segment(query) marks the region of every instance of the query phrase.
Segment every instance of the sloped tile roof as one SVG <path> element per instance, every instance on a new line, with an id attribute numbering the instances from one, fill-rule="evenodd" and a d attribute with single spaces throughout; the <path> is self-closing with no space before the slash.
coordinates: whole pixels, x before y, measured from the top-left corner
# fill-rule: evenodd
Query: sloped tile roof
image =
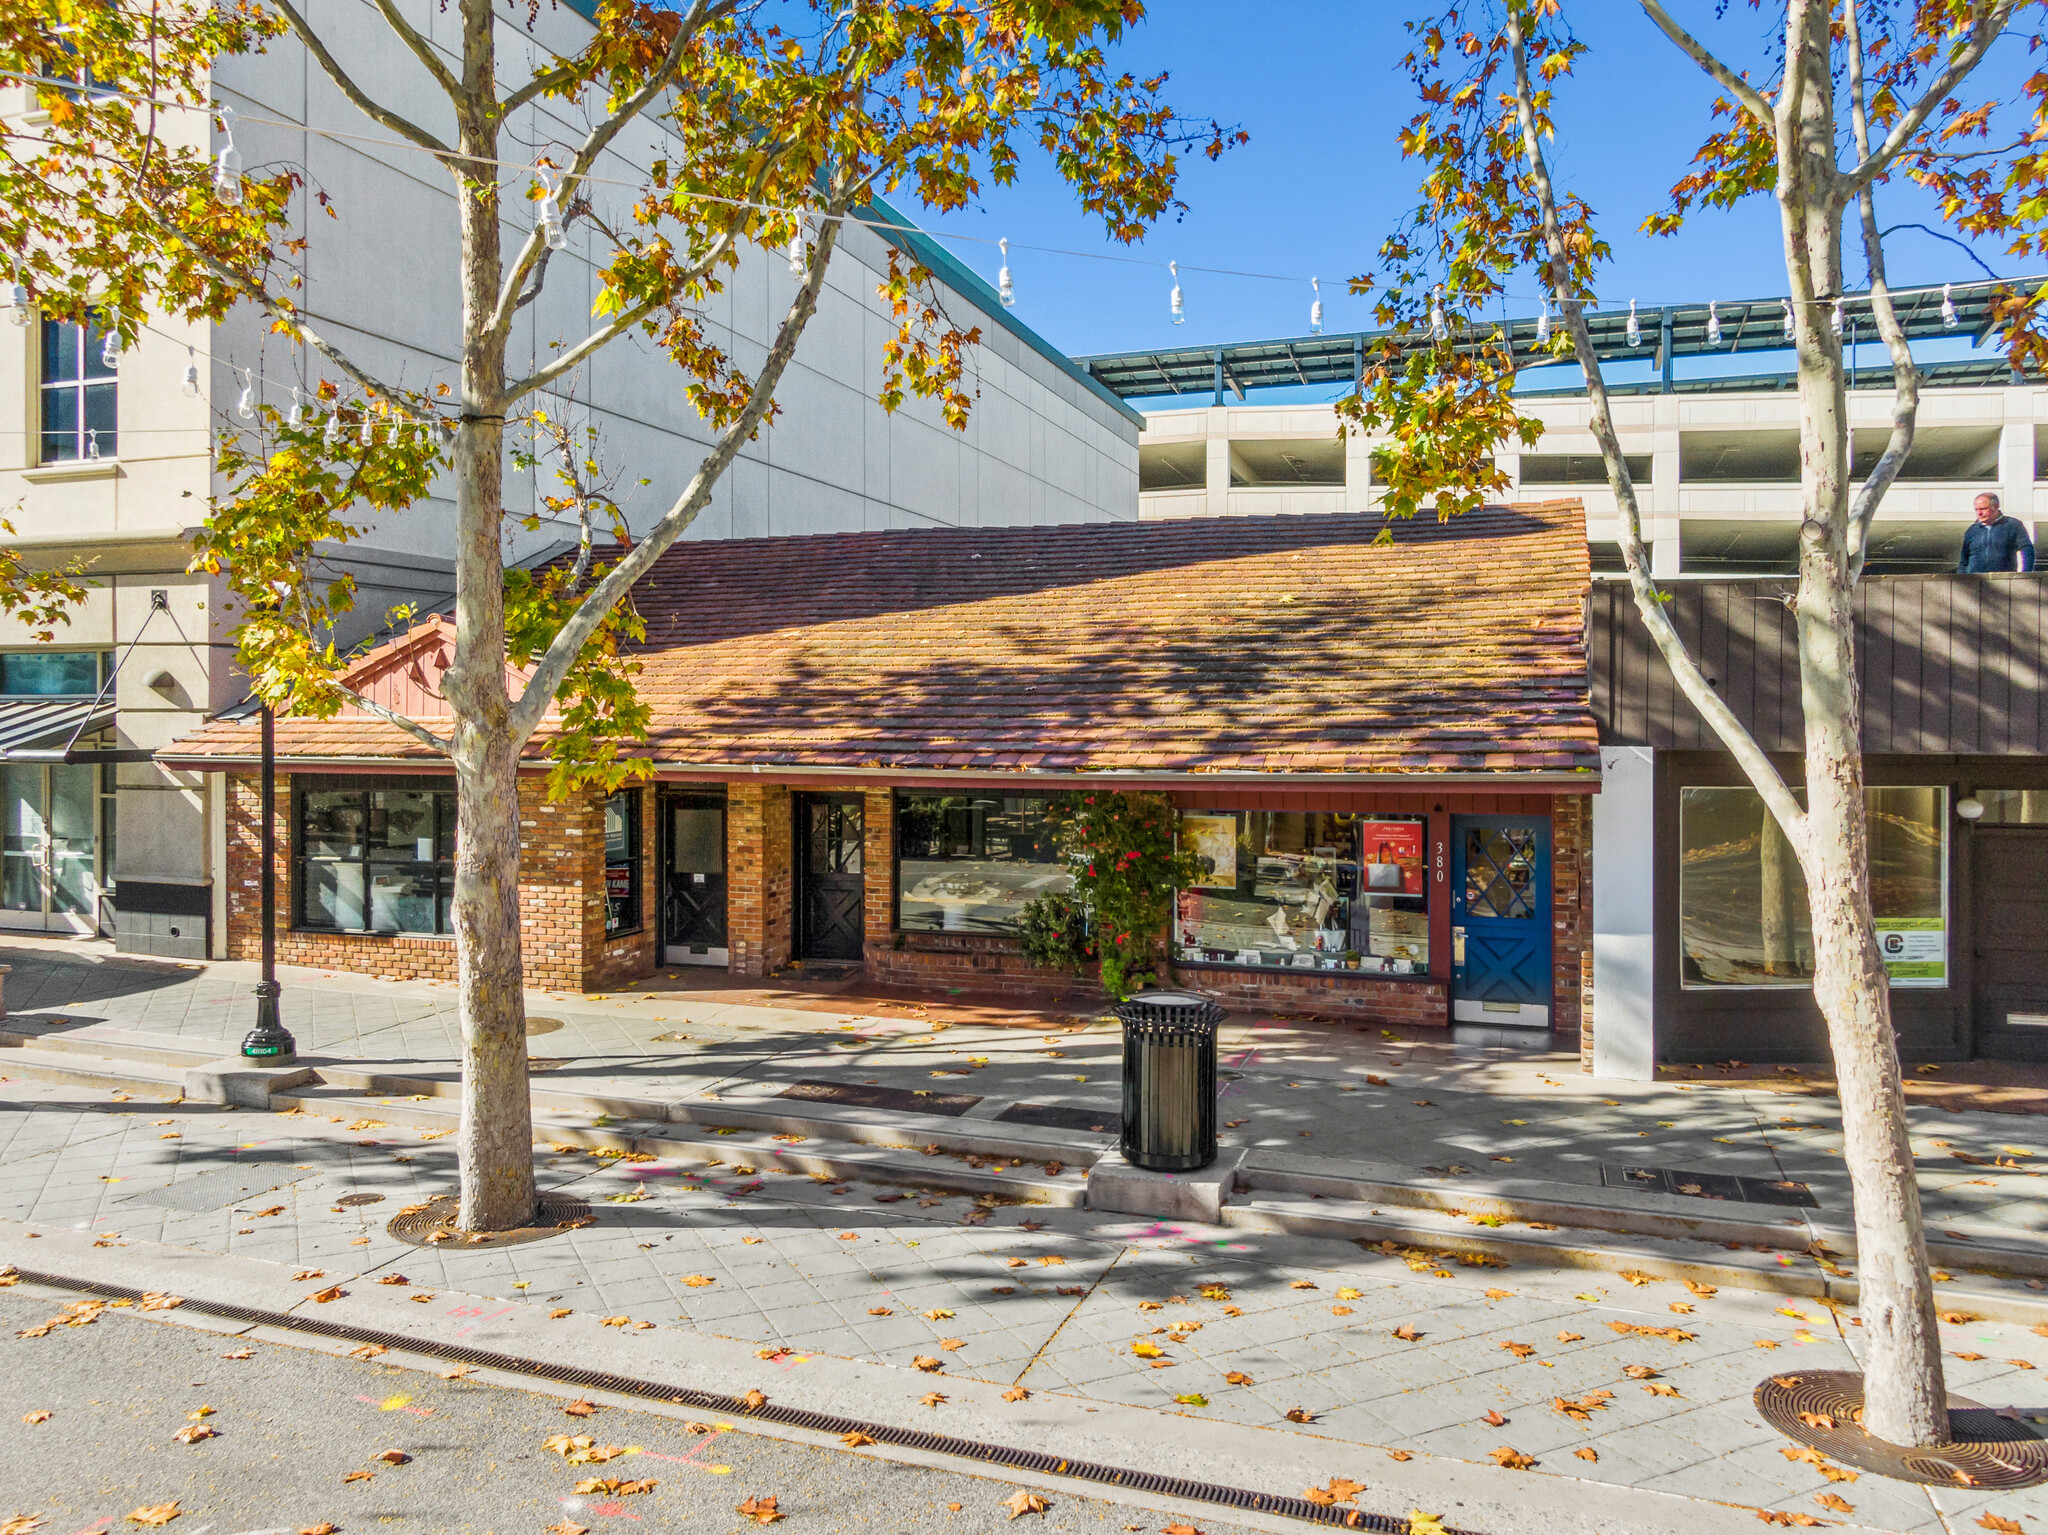
<path id="1" fill-rule="evenodd" d="M 1401 523 L 1382 545 L 1380 520 L 1351 514 L 1184 520 L 1157 523 L 914 531 L 685 543 L 668 552 L 635 592 L 648 629 L 639 691 L 653 705 L 652 753 L 658 762 L 747 768 L 1272 774 L 1523 774 L 1597 771 L 1596 729 L 1589 707 L 1583 628 L 1588 559 L 1579 502 L 1486 508 L 1450 523 Z M 286 758 L 431 757 L 396 728 L 367 717 L 326 722 L 279 720 L 278 751 Z M 165 755 L 176 760 L 253 754 L 253 724 L 216 722 Z"/>

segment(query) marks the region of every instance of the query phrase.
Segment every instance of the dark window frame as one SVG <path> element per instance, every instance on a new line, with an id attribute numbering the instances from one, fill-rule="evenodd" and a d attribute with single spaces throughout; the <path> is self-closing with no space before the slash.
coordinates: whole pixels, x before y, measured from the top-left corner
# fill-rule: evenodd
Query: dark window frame
<path id="1" fill-rule="evenodd" d="M 340 936 L 427 937 L 452 939 L 452 899 L 456 842 L 456 791 L 452 776 L 423 774 L 362 776 L 334 775 L 297 775 L 292 779 L 289 806 L 290 927 L 295 932 Z M 403 861 L 372 859 L 368 833 L 369 795 L 379 793 L 428 793 L 434 796 L 434 858 L 433 929 L 349 927 L 307 920 L 306 902 L 314 886 L 309 874 L 313 865 L 362 869 L 364 918 L 371 917 L 370 870 L 379 865 L 390 867 Z M 350 792 L 362 796 L 363 831 L 354 857 L 308 854 L 307 796 Z"/>
<path id="2" fill-rule="evenodd" d="M 106 333 L 96 324 L 81 324 L 42 316 L 38 334 L 37 423 L 38 463 L 46 464 L 118 458 L 118 370 L 100 360 Z M 72 365 L 53 378 L 62 346 L 57 338 L 69 331 L 74 353 Z M 53 424 L 52 401 L 70 400 L 70 425 Z M 92 426 L 95 405 L 104 402 L 105 430 Z"/>
<path id="3" fill-rule="evenodd" d="M 613 902 L 610 895 L 609 872 L 612 867 L 607 829 L 605 856 L 606 939 L 610 940 L 640 931 L 645 925 L 643 834 L 642 818 L 644 810 L 640 787 L 628 786 L 615 791 L 602 802 L 607 813 L 613 800 L 625 799 L 631 809 L 625 818 L 627 845 L 624 865 L 630 870 L 630 889 L 624 905 L 626 918 L 615 925 Z"/>
<path id="4" fill-rule="evenodd" d="M 998 813 L 1010 815 L 1009 802 L 1040 801 L 1049 807 L 1060 798 L 1059 793 L 940 792 L 897 789 L 891 800 L 892 825 L 890 886 L 891 898 L 890 917 L 892 932 L 943 934 L 992 938 L 1017 938 L 1023 929 L 1020 921 L 1000 926 L 946 928 L 942 919 L 937 927 L 920 922 L 909 927 L 904 923 L 906 808 L 918 801 L 987 800 L 998 802 Z M 951 853 L 918 855 L 929 862 L 973 861 L 972 851 L 956 855 Z M 1065 868 L 1065 860 L 1056 855 L 1049 860 L 1013 860 L 1050 871 Z"/>
<path id="5" fill-rule="evenodd" d="M 0 653 L 0 698 L 19 699 L 33 698 L 62 699 L 95 698 L 106 680 L 109 654 L 98 650 L 58 650 L 39 648 Z M 18 658 L 45 659 L 60 656 L 90 656 L 94 662 L 94 675 L 91 685 L 83 689 L 66 692 L 38 691 L 16 691 L 8 686 L 7 674 L 9 663 Z"/>

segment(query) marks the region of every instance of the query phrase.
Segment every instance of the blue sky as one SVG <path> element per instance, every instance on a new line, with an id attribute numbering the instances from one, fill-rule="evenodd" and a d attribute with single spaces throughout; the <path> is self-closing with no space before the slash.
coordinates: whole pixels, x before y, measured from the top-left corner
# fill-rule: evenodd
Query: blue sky
<path id="1" fill-rule="evenodd" d="M 1151 15 L 1119 51 L 1127 68 L 1170 71 L 1168 97 L 1181 111 L 1244 126 L 1252 140 L 1216 162 L 1183 160 L 1186 217 L 1160 225 L 1138 248 L 1113 246 L 1041 156 L 1027 155 L 1016 186 L 989 192 L 979 208 L 919 218 L 932 229 L 1010 242 L 1019 316 L 1070 354 L 1207 344 L 1306 333 L 1311 275 L 1320 276 L 1328 330 L 1370 328 L 1369 301 L 1345 295 L 1343 278 L 1371 267 L 1374 249 L 1412 198 L 1415 167 L 1399 160 L 1393 134 L 1413 112 L 1413 96 L 1397 65 L 1408 44 L 1400 22 L 1429 8 L 1402 0 L 1270 0 L 1256 7 L 1211 0 L 1152 0 Z M 1635 230 L 1685 168 L 1707 129 L 1712 86 L 1624 0 L 1575 5 L 1575 24 L 1593 48 L 1562 102 L 1555 169 L 1594 206 L 1615 257 L 1601 278 L 1602 301 L 1693 302 L 1778 295 L 1786 288 L 1775 203 L 1760 199 L 1734 211 L 1698 215 L 1680 236 L 1652 241 Z M 1763 26 L 1747 6 L 1678 0 L 1671 9 L 1733 61 L 1760 63 Z M 1982 275 L 1963 252 L 1912 230 L 1886 241 L 1894 285 Z M 1901 188 L 1886 193 L 1878 211 L 1884 224 L 1928 218 L 1926 199 Z M 949 248 L 993 282 L 999 260 L 995 247 L 959 242 Z M 1169 322 L 1167 259 L 1181 262 L 1187 321 Z M 1030 251 L 1028 245 L 1138 257 L 1161 265 L 1142 266 Z M 1197 266 L 1285 275 L 1288 282 L 1208 274 Z M 2017 273 L 2013 260 L 1990 248 L 1979 253 L 2000 276 Z M 1851 286 L 1862 285 L 1861 249 L 1850 252 Z M 2007 79 L 2023 64 L 2015 47 L 1997 74 Z"/>

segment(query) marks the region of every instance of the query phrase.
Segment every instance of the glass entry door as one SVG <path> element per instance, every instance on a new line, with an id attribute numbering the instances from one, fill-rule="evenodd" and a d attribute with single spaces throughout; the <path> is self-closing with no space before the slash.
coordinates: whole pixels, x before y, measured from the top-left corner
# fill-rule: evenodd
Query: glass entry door
<path id="1" fill-rule="evenodd" d="M 87 933 L 97 932 L 100 883 L 97 866 L 97 767 L 85 764 L 0 764 L 0 928 Z"/>
<path id="2" fill-rule="evenodd" d="M 1453 815 L 1452 822 L 1453 1021 L 1549 1028 L 1553 953 L 1549 817 Z"/>
<path id="3" fill-rule="evenodd" d="M 663 963 L 725 967 L 728 963 L 726 845 L 726 808 L 723 794 L 670 795 L 663 798 L 665 850 L 662 881 Z"/>
<path id="4" fill-rule="evenodd" d="M 864 800 L 858 795 L 805 794 L 796 800 L 796 827 L 798 872 L 799 953 L 805 959 L 860 961 L 864 956 Z"/>

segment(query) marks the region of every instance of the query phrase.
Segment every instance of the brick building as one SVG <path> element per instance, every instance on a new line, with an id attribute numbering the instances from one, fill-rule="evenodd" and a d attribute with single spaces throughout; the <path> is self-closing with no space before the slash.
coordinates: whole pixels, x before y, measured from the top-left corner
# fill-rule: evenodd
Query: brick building
<path id="1" fill-rule="evenodd" d="M 1076 983 L 1028 964 L 1017 933 L 1027 903 L 1069 885 L 1047 814 L 1060 794 L 1108 789 L 1164 792 L 1202 872 L 1177 898 L 1170 947 L 1177 981 L 1238 1005 L 1415 1025 L 1470 1021 L 1579 1030 L 1591 909 L 1591 799 L 1600 777 L 1583 642 L 1587 555 L 1579 504 L 1559 501 L 1398 528 L 1342 514 L 1132 525 L 897 532 L 732 541 L 674 549 L 635 591 L 648 630 L 638 687 L 653 709 L 650 780 L 615 794 L 545 798 L 546 732 L 533 741 L 521 800 L 526 967 L 532 985 L 600 989 L 664 966 L 702 964 L 763 977 L 792 964 L 857 966 L 878 980 L 1031 994 Z M 452 781 L 426 749 L 384 721 L 347 710 L 333 721 L 279 720 L 279 956 L 289 961 L 403 977 L 451 974 Z M 228 775 L 229 950 L 253 956 L 259 939 L 258 734 L 253 719 L 217 720 L 172 750 L 177 766 Z M 365 657 L 353 676 L 369 697 L 415 715 L 434 715 L 453 637 L 437 617 Z"/>

